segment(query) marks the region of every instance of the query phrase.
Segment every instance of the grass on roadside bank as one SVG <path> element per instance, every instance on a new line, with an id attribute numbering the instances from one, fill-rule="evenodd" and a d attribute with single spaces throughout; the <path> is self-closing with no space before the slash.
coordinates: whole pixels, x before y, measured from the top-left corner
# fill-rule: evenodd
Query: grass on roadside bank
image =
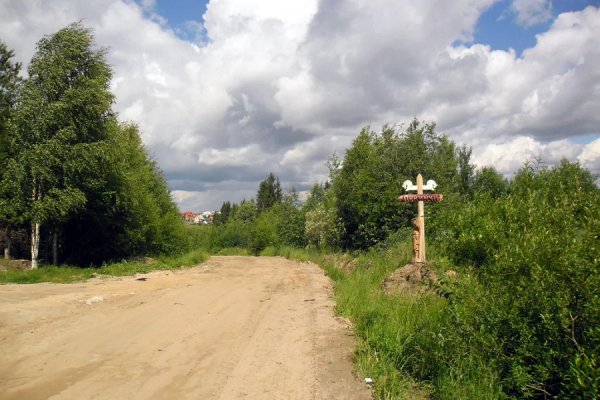
<path id="1" fill-rule="evenodd" d="M 375 399 L 495 399 L 500 398 L 499 387 L 496 372 L 475 354 L 465 354 L 454 359 L 444 355 L 463 350 L 450 348 L 455 341 L 450 340 L 453 333 L 439 328 L 447 325 L 451 306 L 448 299 L 433 292 L 393 294 L 384 294 L 383 281 L 396 269 L 405 265 L 411 258 L 411 242 L 399 236 L 388 243 L 368 251 L 354 254 L 322 253 L 314 249 L 266 248 L 260 255 L 280 256 L 301 261 L 310 261 L 319 265 L 335 283 L 336 312 L 353 321 L 357 342 L 354 362 L 356 368 L 363 376 L 372 378 Z M 435 270 L 439 275 L 454 266 L 431 245 L 428 267 Z M 467 287 L 477 287 L 477 283 L 470 278 L 468 271 L 458 270 Z M 458 289 L 457 283 L 443 282 L 440 287 L 442 291 Z M 447 359 L 459 361 L 442 364 Z"/>
<path id="2" fill-rule="evenodd" d="M 164 270 L 175 269 L 194 266 L 206 260 L 210 256 L 202 250 L 196 250 L 181 255 L 173 256 L 162 256 L 155 259 L 150 259 L 144 262 L 138 261 L 123 261 L 115 263 L 103 265 L 102 267 L 89 267 L 85 268 L 66 266 L 43 266 L 35 270 L 28 269 L 24 270 L 17 268 L 11 266 L 9 261 L 5 260 L 0 261 L 5 270 L 0 270 L 0 283 L 19 283 L 23 284 L 47 282 L 54 283 L 69 283 L 86 280 L 96 276 L 104 275 L 113 276 L 124 276 L 150 272 L 156 270 Z"/>
<path id="3" fill-rule="evenodd" d="M 357 369 L 363 376 L 373 378 L 375 399 L 429 399 L 432 393 L 430 385 L 426 383 L 419 383 L 409 375 L 405 367 L 410 361 L 410 357 L 420 357 L 408 348 L 415 334 L 421 327 L 436 324 L 446 305 L 446 300 L 434 294 L 408 295 L 388 295 L 383 292 L 383 282 L 392 272 L 409 261 L 411 256 L 411 246 L 408 242 L 359 254 L 355 257 L 322 253 L 316 250 L 288 248 L 266 248 L 260 255 L 281 256 L 300 261 L 310 261 L 320 265 L 335 284 L 336 304 L 336 312 L 341 315 L 350 319 L 354 324 L 357 341 L 357 348 L 354 361 Z M 345 257 L 355 263 L 351 268 L 339 268 L 339 257 Z M 447 267 L 443 261 L 437 261 L 438 267 L 443 268 Z M 436 262 L 431 264 L 435 268 Z"/>
<path id="4" fill-rule="evenodd" d="M 214 251 L 210 252 L 211 255 L 220 256 L 254 256 L 254 253 L 249 249 L 244 248 L 240 247 L 226 247 L 228 248 L 223 248 L 216 251 Z"/>

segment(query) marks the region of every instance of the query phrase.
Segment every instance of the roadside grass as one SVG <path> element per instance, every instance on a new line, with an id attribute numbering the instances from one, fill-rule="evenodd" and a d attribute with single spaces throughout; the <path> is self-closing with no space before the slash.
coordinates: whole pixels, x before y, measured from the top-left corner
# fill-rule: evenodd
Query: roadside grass
<path id="1" fill-rule="evenodd" d="M 324 256 L 332 253 L 312 248 L 298 248 L 287 246 L 278 247 L 268 246 L 260 252 L 260 256 L 278 256 L 302 262 L 313 262 L 317 264 L 322 260 Z"/>
<path id="2" fill-rule="evenodd" d="M 0 271 L 0 283 L 7 283 L 28 284 L 45 282 L 54 283 L 67 283 L 86 280 L 92 278 L 95 274 L 97 269 L 89 268 L 82 268 L 66 266 L 43 266 L 35 270 L 23 270 L 13 267 L 8 264 L 5 271 Z"/>
<path id="3" fill-rule="evenodd" d="M 427 382 L 417 382 L 410 374 L 409 366 L 411 358 L 421 356 L 410 347 L 414 337 L 423 327 L 437 324 L 447 304 L 447 300 L 433 293 L 402 295 L 386 295 L 383 290 L 383 282 L 393 271 L 407 263 L 411 257 L 411 242 L 404 241 L 397 243 L 391 243 L 367 252 L 348 255 L 321 252 L 315 249 L 301 249 L 285 247 L 277 248 L 266 248 L 260 255 L 281 256 L 300 261 L 310 261 L 320 265 L 335 285 L 336 312 L 353 321 L 357 342 L 354 363 L 361 375 L 372 378 L 375 399 L 430 399 L 434 391 L 431 384 Z M 336 260 L 343 256 L 356 261 L 353 269 L 340 268 Z M 449 267 L 446 259 L 432 260 L 431 267 L 443 269 Z M 432 255 L 437 256 L 433 250 Z"/>
<path id="4" fill-rule="evenodd" d="M 156 270 L 168 270 L 194 266 L 206 260 L 209 256 L 204 250 L 195 250 L 181 255 L 173 256 L 163 256 L 153 259 L 148 262 L 128 261 L 123 261 L 104 265 L 101 267 L 90 267 L 54 266 L 43 266 L 35 270 L 28 269 L 24 270 L 11 266 L 9 261 L 2 259 L 2 264 L 6 271 L 0 271 L 0 283 L 13 283 L 26 284 L 46 282 L 53 283 L 69 283 L 83 281 L 95 277 L 104 275 L 111 276 L 124 276 L 150 272 Z"/>
<path id="5" fill-rule="evenodd" d="M 246 248 L 236 247 L 226 247 L 228 248 L 223 248 L 210 253 L 212 254 L 210 255 L 223 256 L 253 256 L 255 255 L 252 250 Z"/>

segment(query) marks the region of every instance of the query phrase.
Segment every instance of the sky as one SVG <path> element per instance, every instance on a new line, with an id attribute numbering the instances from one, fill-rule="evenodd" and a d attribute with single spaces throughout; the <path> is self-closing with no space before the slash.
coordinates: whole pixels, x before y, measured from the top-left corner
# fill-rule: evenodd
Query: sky
<path id="1" fill-rule="evenodd" d="M 526 161 L 540 160 L 549 166 L 566 159 L 579 162 L 594 173 L 600 173 L 600 0 L 453 0 L 307 0 L 291 2 L 278 0 L 87 0 L 0 0 L 0 39 L 16 52 L 16 59 L 28 65 L 38 40 L 77 20 L 93 29 L 97 46 L 108 48 L 107 59 L 114 69 L 111 89 L 116 97 L 114 108 L 120 119 L 138 123 L 145 146 L 161 167 L 180 210 L 201 211 L 219 209 L 223 201 L 237 201 L 254 196 L 260 183 L 271 171 L 280 178 L 283 186 L 301 191 L 327 179 L 326 160 L 336 151 L 341 157 L 364 126 L 379 130 L 384 123 L 403 127 L 414 118 L 437 123 L 437 132 L 448 135 L 456 144 L 472 146 L 472 161 L 479 167 L 492 165 L 509 179 Z"/>

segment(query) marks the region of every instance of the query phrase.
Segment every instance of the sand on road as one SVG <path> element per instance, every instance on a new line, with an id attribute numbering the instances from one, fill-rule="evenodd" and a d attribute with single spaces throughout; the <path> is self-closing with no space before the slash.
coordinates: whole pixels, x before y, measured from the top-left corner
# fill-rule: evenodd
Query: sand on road
<path id="1" fill-rule="evenodd" d="M 158 271 L 141 276 L 117 278 L 96 278 L 86 282 L 69 284 L 0 285 L 0 399 L 371 399 L 370 389 L 352 373 L 353 337 L 347 323 L 334 315 L 330 281 L 317 265 L 267 257 L 214 257 L 198 267 L 174 271 Z"/>

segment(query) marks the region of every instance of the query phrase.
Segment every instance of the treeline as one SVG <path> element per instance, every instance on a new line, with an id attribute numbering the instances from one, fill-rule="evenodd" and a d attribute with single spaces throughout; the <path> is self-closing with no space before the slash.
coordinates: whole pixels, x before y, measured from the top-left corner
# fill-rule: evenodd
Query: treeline
<path id="1" fill-rule="evenodd" d="M 213 225 L 198 227 L 195 232 L 196 238 L 195 245 L 215 251 L 225 248 L 239 248 L 250 249 L 255 255 L 265 248 L 271 246 L 283 246 L 304 247 L 306 243 L 304 233 L 306 205 L 302 206 L 296 191 L 292 189 L 285 194 L 278 178 L 271 173 L 265 180 L 261 182 L 255 199 L 245 200 L 238 204 L 225 201 L 217 214 Z"/>
<path id="2" fill-rule="evenodd" d="M 0 228 L 6 255 L 24 256 L 29 252 L 35 269 L 40 257 L 53 264 L 64 263 L 80 265 L 91 265 L 140 254 L 171 253 L 183 250 L 187 244 L 186 233 L 158 166 L 148 155 L 143 146 L 136 125 L 120 122 L 112 108 L 114 100 L 109 88 L 112 72 L 105 59 L 105 50 L 96 48 L 91 31 L 78 22 L 39 40 L 25 80 L 19 78 L 20 64 L 10 61 L 15 54 L 0 41 L 0 166 Z M 29 239 L 24 243 L 24 231 Z"/>
<path id="3" fill-rule="evenodd" d="M 403 129 L 387 126 L 377 133 L 365 127 L 341 160 L 334 156 L 329 161 L 329 181 L 314 185 L 305 201 L 301 203 L 295 190 L 284 195 L 279 180 L 271 174 L 260 186 L 255 198 L 238 204 L 224 203 L 215 225 L 199 228 L 197 242 L 215 251 L 227 247 L 245 247 L 257 254 L 263 249 L 289 246 L 349 252 L 359 257 L 359 269 L 351 273 L 335 272 L 340 294 L 338 308 L 354 319 L 368 359 L 386 363 L 387 367 L 375 367 L 372 374 L 390 367 L 428 385 L 432 398 L 598 398 L 600 364 L 600 301 L 598 297 L 600 248 L 600 192 L 591 173 L 578 164 L 565 161 L 551 168 L 538 163 L 527 163 L 509 182 L 492 167 L 473 168 L 470 148 L 457 146 L 448 137 L 435 133 L 435 125 L 413 121 Z M 394 324 L 412 303 L 382 294 L 384 276 L 410 260 L 398 258 L 396 248 L 410 241 L 410 223 L 416 212 L 414 205 L 396 203 L 396 197 L 404 192 L 401 183 L 419 174 L 438 183 L 438 191 L 444 194 L 444 202 L 426 205 L 426 217 L 433 268 L 458 270 L 457 280 L 443 280 L 438 301 L 422 300 L 410 330 Z M 380 377 L 380 384 L 394 385 L 389 377 Z"/>
<path id="4" fill-rule="evenodd" d="M 457 146 L 445 136 L 436 134 L 434 123 L 424 123 L 414 120 L 403 130 L 387 125 L 379 134 L 368 128 L 362 130 L 342 161 L 335 155 L 328 160 L 329 178 L 326 182 L 313 185 L 306 200 L 302 202 L 294 187 L 284 194 L 279 179 L 271 173 L 259 186 L 255 198 L 244 200 L 239 204 L 223 203 L 214 227 L 204 229 L 211 232 L 210 244 L 213 248 L 236 247 L 250 248 L 258 252 L 268 246 L 284 246 L 309 247 L 333 250 L 365 250 L 381 242 L 402 227 L 410 226 L 410 221 L 415 215 L 414 207 L 407 204 L 400 204 L 395 200 L 404 190 L 401 185 L 405 179 L 415 179 L 419 172 L 428 179 L 435 179 L 446 195 L 454 195 L 461 199 L 471 191 L 469 179 L 484 180 L 488 170 L 475 174 L 470 161 L 470 148 Z"/>

